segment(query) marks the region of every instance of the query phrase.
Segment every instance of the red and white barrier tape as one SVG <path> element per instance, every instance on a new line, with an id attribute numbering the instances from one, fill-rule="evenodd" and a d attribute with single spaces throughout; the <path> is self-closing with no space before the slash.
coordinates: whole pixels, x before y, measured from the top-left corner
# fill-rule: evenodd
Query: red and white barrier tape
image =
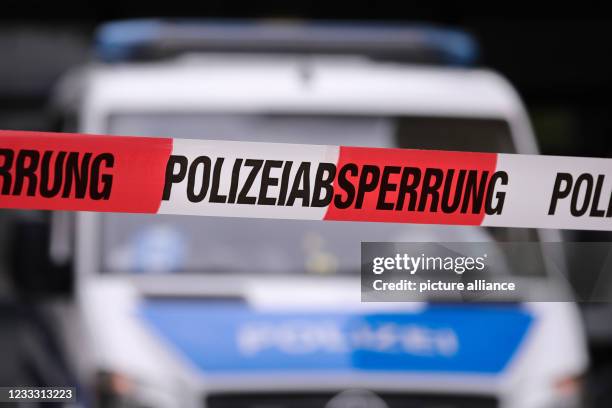
<path id="1" fill-rule="evenodd" d="M 8 131 L 0 131 L 0 208 L 122 212 L 269 218 L 471 225 L 541 228 L 612 230 L 612 159 L 353 147 L 173 139 Z"/>

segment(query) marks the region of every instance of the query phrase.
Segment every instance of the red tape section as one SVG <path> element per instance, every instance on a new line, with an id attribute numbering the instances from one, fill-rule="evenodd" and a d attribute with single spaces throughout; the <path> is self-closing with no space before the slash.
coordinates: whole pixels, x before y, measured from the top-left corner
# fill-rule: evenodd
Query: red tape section
<path id="1" fill-rule="evenodd" d="M 0 131 L 2 142 L 0 149 L 0 208 L 97 211 L 145 213 L 156 213 L 160 206 L 165 174 L 165 166 L 172 150 L 173 140 L 169 138 L 124 137 L 20 131 Z"/>
<path id="2" fill-rule="evenodd" d="M 341 194 L 342 200 L 334 200 L 328 209 L 324 219 L 329 220 L 474 225 L 480 225 L 485 217 L 485 209 L 487 205 L 487 196 L 493 188 L 497 157 L 496 153 L 482 153 L 351 147 L 341 146 L 334 185 L 335 193 Z M 352 186 L 360 186 L 356 191 Z"/>

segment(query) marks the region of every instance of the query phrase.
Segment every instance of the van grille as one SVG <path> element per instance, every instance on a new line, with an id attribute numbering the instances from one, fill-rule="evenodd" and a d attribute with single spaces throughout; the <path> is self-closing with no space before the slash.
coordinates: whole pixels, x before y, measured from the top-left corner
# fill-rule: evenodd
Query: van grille
<path id="1" fill-rule="evenodd" d="M 347 400 L 338 402 L 338 396 L 342 393 L 251 393 L 229 394 L 218 394 L 208 395 L 206 408 L 336 408 L 436 408 L 495 408 L 499 406 L 495 397 L 485 396 L 446 395 L 390 393 L 378 393 L 374 394 L 368 392 L 367 396 L 374 396 L 374 401 L 367 402 L 367 397 L 360 402 Z M 337 404 L 329 403 L 336 397 Z"/>

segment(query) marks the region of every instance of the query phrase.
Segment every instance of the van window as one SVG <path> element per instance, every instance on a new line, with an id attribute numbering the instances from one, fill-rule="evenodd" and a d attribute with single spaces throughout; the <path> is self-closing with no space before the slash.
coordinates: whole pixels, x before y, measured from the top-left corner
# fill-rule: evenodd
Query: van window
<path id="1" fill-rule="evenodd" d="M 325 275 L 358 273 L 360 266 L 360 245 L 362 241 L 444 242 L 533 241 L 537 239 L 534 230 L 524 229 L 349 222 L 327 222 L 300 220 L 249 219 L 160 215 L 112 214 L 102 214 L 102 267 L 104 271 L 119 273 L 220 273 L 312 274 Z M 513 152 L 513 144 L 508 124 L 504 120 L 469 118 L 352 116 L 256 114 L 136 113 L 110 116 L 108 133 L 123 135 L 166 136 L 181 138 L 389 147 L 497 152 Z M 520 274 L 523 268 L 509 268 Z"/>

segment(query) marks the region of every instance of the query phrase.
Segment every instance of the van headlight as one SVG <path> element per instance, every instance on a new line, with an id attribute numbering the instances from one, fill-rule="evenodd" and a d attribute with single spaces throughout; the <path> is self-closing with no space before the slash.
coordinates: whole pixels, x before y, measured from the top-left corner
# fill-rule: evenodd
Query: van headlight
<path id="1" fill-rule="evenodd" d="M 97 406 L 101 408 L 111 407 L 116 408 L 170 407 L 177 407 L 181 406 L 177 396 L 165 388 L 153 385 L 136 379 L 124 374 L 115 372 L 100 372 L 97 376 L 95 395 L 97 400 Z"/>
<path id="2" fill-rule="evenodd" d="M 578 407 L 582 407 L 584 404 L 583 396 L 584 380 L 584 375 L 574 375 L 572 376 L 562 377 L 553 384 L 557 400 L 561 402 L 558 406 L 571 408 Z"/>

